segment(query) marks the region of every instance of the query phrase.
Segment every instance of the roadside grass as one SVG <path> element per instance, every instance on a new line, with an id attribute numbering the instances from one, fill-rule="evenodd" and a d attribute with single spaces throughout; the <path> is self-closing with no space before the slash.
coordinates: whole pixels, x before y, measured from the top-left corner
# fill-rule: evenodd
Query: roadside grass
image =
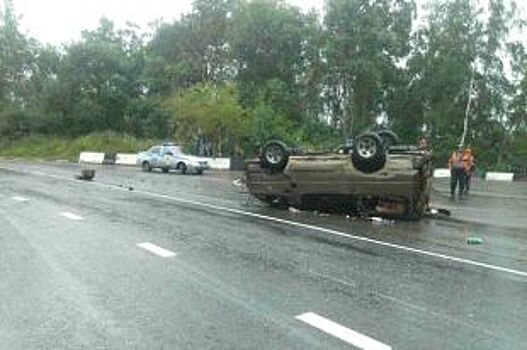
<path id="1" fill-rule="evenodd" d="M 144 150 L 155 144 L 159 143 L 159 140 L 143 139 L 138 139 L 132 136 L 124 135 L 111 132 L 105 132 L 103 133 L 95 133 L 71 139 L 46 136 L 32 136 L 10 141 L 0 141 L 0 156 L 6 157 L 36 159 L 77 161 L 80 153 L 84 151 L 134 153 Z"/>

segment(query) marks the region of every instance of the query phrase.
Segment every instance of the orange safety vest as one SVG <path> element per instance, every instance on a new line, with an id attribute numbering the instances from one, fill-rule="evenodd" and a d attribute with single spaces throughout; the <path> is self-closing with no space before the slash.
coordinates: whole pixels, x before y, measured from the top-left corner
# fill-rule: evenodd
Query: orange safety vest
<path id="1" fill-rule="evenodd" d="M 450 158 L 449 162 L 449 166 L 451 170 L 454 168 L 459 168 L 459 167 L 463 168 L 464 173 L 465 172 L 469 172 L 471 170 L 472 166 L 472 156 L 466 153 L 462 153 L 458 155 L 457 152 L 453 152 L 453 153 Z"/>

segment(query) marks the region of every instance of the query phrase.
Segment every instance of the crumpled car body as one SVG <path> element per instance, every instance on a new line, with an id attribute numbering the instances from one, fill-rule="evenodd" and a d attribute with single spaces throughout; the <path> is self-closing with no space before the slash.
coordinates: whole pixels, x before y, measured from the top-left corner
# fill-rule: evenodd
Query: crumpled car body
<path id="1" fill-rule="evenodd" d="M 291 155 L 283 169 L 279 171 L 263 166 L 261 159 L 254 159 L 246 163 L 246 183 L 250 193 L 260 200 L 270 203 L 280 201 L 296 207 L 321 208 L 337 208 L 366 213 L 370 215 L 405 217 L 411 219 L 420 219 L 428 206 L 432 184 L 432 165 L 430 152 L 419 150 L 413 147 L 394 147 L 394 151 L 388 151 L 382 168 L 372 172 L 359 171 L 353 163 L 348 152 L 317 154 Z"/>

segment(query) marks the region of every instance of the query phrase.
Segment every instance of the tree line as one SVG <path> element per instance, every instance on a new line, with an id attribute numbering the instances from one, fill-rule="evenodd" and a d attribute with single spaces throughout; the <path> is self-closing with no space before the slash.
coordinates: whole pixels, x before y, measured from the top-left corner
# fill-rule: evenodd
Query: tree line
<path id="1" fill-rule="evenodd" d="M 110 19 L 102 18 L 97 29 L 84 31 L 80 40 L 58 46 L 44 45 L 22 33 L 11 0 L 5 0 L 0 13 L 0 137 L 5 140 L 41 135 L 75 137 L 108 130 L 141 138 L 171 139 L 190 145 L 206 144 L 213 155 L 252 154 L 255 146 L 272 137 L 282 139 L 292 144 L 316 148 L 333 147 L 377 124 L 394 129 L 405 142 L 414 142 L 419 135 L 428 136 L 442 161 L 460 140 L 469 99 L 467 143 L 472 146 L 481 165 L 502 169 L 527 168 L 527 52 L 519 34 L 524 23 L 515 3 L 505 0 L 439 0 L 429 2 L 424 15 L 413 0 L 326 0 L 323 15 L 314 11 L 306 12 L 281 0 L 194 0 L 191 12 L 170 23 L 157 23 L 151 35 L 146 35 L 133 23 L 118 30 Z"/>

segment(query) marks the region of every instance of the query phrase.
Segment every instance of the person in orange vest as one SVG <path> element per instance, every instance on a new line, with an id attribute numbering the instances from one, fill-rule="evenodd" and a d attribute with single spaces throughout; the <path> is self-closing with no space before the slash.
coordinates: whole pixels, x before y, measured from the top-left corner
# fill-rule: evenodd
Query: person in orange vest
<path id="1" fill-rule="evenodd" d="M 475 169 L 475 164 L 473 155 L 470 147 L 467 147 L 464 151 L 464 161 L 466 162 L 465 185 L 465 194 L 468 194 L 470 188 L 472 176 Z"/>
<path id="2" fill-rule="evenodd" d="M 468 167 L 467 159 L 463 151 L 463 146 L 459 145 L 455 152 L 454 151 L 449 160 L 449 166 L 451 173 L 451 184 L 450 188 L 451 192 L 451 199 L 455 199 L 455 192 L 457 187 L 459 186 L 459 197 L 462 198 L 466 182 L 466 174 Z"/>

